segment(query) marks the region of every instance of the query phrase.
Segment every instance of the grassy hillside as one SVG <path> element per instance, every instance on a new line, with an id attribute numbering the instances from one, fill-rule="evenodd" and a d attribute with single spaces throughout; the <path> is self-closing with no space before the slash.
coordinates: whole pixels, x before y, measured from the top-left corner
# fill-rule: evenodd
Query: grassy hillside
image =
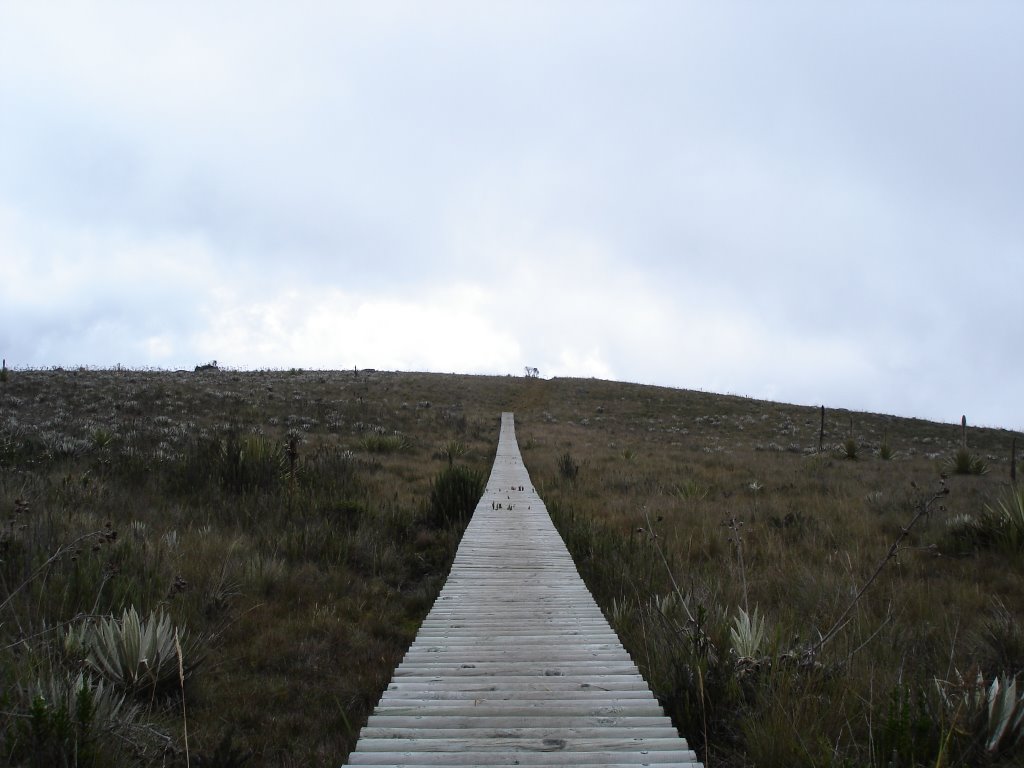
<path id="1" fill-rule="evenodd" d="M 340 764 L 443 582 L 464 523 L 466 503 L 491 465 L 502 409 L 515 411 L 523 457 L 594 593 L 677 724 L 713 765 L 935 765 L 1012 763 L 1012 724 L 998 734 L 998 715 L 1015 704 L 1001 691 L 989 716 L 990 683 L 1024 671 L 1024 582 L 1019 497 L 1008 488 L 1011 433 L 987 429 L 961 427 L 829 409 L 821 452 L 819 409 L 604 381 L 364 372 L 235 372 L 214 369 L 194 372 L 9 370 L 0 387 L 0 757 L 13 764 L 160 765 L 191 764 L 264 766 Z M 133 655 L 128 608 L 136 609 L 153 647 Z"/>

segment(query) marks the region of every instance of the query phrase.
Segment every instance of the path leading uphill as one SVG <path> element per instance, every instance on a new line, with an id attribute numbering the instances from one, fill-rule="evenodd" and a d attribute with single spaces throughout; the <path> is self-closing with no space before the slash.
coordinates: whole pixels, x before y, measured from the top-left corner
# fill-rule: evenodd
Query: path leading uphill
<path id="1" fill-rule="evenodd" d="M 579 766 L 699 765 L 694 754 L 672 726 L 583 583 L 522 462 L 511 413 L 504 413 L 495 463 L 484 494 L 462 539 L 449 578 L 349 757 L 349 765 L 432 766 L 530 765 Z"/>

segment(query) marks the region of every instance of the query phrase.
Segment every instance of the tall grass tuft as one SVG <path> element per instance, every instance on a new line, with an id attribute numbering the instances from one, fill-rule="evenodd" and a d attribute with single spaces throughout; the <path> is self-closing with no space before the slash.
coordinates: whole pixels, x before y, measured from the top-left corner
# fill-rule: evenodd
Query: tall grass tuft
<path id="1" fill-rule="evenodd" d="M 558 458 L 558 467 L 560 475 L 565 479 L 571 481 L 575 481 L 579 475 L 580 467 L 579 463 L 575 461 L 570 453 L 566 452 Z"/>
<path id="2" fill-rule="evenodd" d="M 388 454 L 408 451 L 412 445 L 408 438 L 400 434 L 383 435 L 381 434 L 370 434 L 363 437 L 360 443 L 362 448 L 367 452 L 373 454 Z"/>
<path id="3" fill-rule="evenodd" d="M 896 457 L 896 453 L 889 442 L 887 435 L 883 435 L 883 439 L 879 449 L 879 457 L 883 460 L 888 461 L 893 459 Z"/>
<path id="4" fill-rule="evenodd" d="M 250 491 L 270 489 L 280 482 L 285 475 L 288 467 L 286 455 L 281 445 L 262 435 L 247 435 L 240 437 L 231 433 L 228 437 L 218 442 L 217 469 L 221 483 L 226 489 L 239 493 Z"/>
<path id="5" fill-rule="evenodd" d="M 1024 488 L 1011 486 L 992 504 L 988 504 L 980 515 L 961 514 L 951 518 L 947 525 L 947 535 L 955 548 L 998 549 L 1010 552 L 1019 552 L 1024 550 Z"/>
<path id="6" fill-rule="evenodd" d="M 1012 551 L 1024 551 L 1024 487 L 1009 487 L 994 504 L 986 506 L 985 511 L 979 518 L 979 525 L 983 532 L 983 535 L 999 546 Z"/>
<path id="7" fill-rule="evenodd" d="M 859 446 L 856 440 L 852 437 L 846 439 L 840 448 L 840 453 L 841 457 L 847 460 L 855 461 L 859 459 Z"/>
<path id="8" fill-rule="evenodd" d="M 988 473 L 988 467 L 985 461 L 976 455 L 972 453 L 965 447 L 961 447 L 950 457 L 946 460 L 946 469 L 953 474 L 962 475 L 984 475 Z"/>
<path id="9" fill-rule="evenodd" d="M 432 485 L 426 512 L 426 520 L 435 527 L 443 527 L 455 525 L 462 525 L 468 522 L 483 494 L 486 480 L 481 471 L 460 465 L 455 465 L 446 468 L 437 476 Z"/>
<path id="10" fill-rule="evenodd" d="M 443 458 L 447 460 L 449 467 L 453 465 L 455 460 L 464 456 L 468 453 L 468 448 L 463 441 L 454 439 L 449 441 L 442 447 L 440 452 Z"/>
<path id="11" fill-rule="evenodd" d="M 15 707 L 13 726 L 7 730 L 6 739 L 0 739 L 0 754 L 10 765 L 41 766 L 73 766 L 85 768 L 95 766 L 128 764 L 136 755 L 131 754 L 145 748 L 145 742 L 161 735 L 151 727 L 143 728 L 139 722 L 141 706 L 128 702 L 125 693 L 116 691 L 108 682 L 94 680 L 82 672 L 69 676 L 57 669 L 37 679 L 33 684 L 18 689 L 15 701 L 7 700 L 5 708 Z"/>

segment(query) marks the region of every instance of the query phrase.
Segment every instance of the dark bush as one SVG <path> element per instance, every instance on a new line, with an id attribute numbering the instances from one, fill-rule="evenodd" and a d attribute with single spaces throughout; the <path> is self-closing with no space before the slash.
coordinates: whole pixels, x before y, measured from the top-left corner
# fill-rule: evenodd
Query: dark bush
<path id="1" fill-rule="evenodd" d="M 558 458 L 558 466 L 560 475 L 567 480 L 574 481 L 577 477 L 581 466 L 575 461 L 570 453 L 567 452 Z"/>
<path id="2" fill-rule="evenodd" d="M 988 473 L 988 467 L 984 460 L 968 451 L 966 448 L 959 448 L 957 452 L 947 459 L 946 464 L 946 470 L 954 474 L 963 475 L 983 475 Z"/>
<path id="3" fill-rule="evenodd" d="M 427 513 L 427 523 L 437 527 L 464 524 L 468 522 L 483 494 L 485 483 L 484 473 L 464 466 L 456 465 L 447 468 L 438 475 L 432 484 Z"/>

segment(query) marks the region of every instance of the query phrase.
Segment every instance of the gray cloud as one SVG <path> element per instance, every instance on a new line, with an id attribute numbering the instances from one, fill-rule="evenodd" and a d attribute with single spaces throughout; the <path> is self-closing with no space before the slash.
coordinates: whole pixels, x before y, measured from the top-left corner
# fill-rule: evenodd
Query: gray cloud
<path id="1" fill-rule="evenodd" d="M 968 8 L 956 3 L 773 4 L 771 9 L 745 3 L 433 3 L 338 4 L 309 1 L 293 5 L 179 3 L 173 10 L 116 1 L 94 8 L 6 5 L 0 11 L 0 343 L 14 364 L 97 363 L 188 365 L 213 357 L 239 365 L 362 365 L 511 372 L 533 364 L 547 374 L 595 375 L 956 420 L 965 409 L 982 421 L 1020 427 L 1012 384 L 1022 379 L 1012 310 L 1024 273 L 1019 212 L 1024 206 L 1024 96 L 1014 80 L 1024 68 L 1024 10 L 1010 2 Z"/>

